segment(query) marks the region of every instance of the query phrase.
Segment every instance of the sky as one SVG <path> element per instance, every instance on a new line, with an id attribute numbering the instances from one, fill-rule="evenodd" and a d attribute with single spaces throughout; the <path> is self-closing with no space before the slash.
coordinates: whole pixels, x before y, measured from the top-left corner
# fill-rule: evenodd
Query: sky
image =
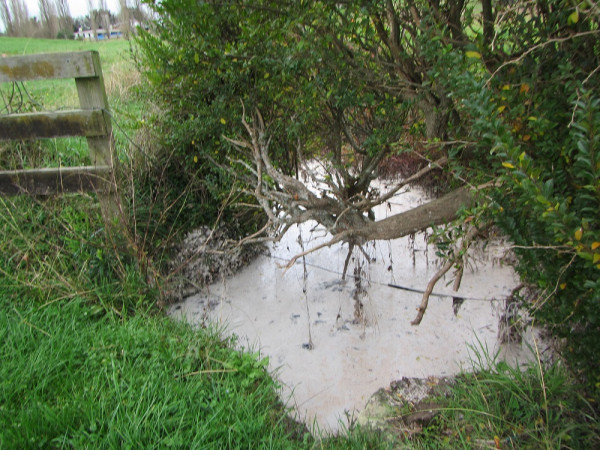
<path id="1" fill-rule="evenodd" d="M 87 0 L 68 0 L 71 16 L 74 18 L 84 16 L 88 13 Z M 30 17 L 36 16 L 39 18 L 38 0 L 25 0 L 28 10 Z M 116 14 L 120 11 L 119 4 L 119 0 L 106 0 L 107 5 L 109 10 Z M 92 0 L 92 3 L 96 6 L 98 2 L 96 0 Z"/>

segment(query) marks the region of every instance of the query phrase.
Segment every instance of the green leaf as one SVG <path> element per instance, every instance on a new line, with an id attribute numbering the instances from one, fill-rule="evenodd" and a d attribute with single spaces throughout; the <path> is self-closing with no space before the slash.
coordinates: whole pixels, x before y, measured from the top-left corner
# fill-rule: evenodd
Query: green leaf
<path id="1" fill-rule="evenodd" d="M 577 9 L 571 14 L 570 14 L 567 21 L 568 25 L 573 25 L 579 22 L 579 14 Z"/>
<path id="2" fill-rule="evenodd" d="M 479 52 L 475 51 L 466 51 L 465 54 L 467 57 L 468 58 L 482 59 L 482 55 Z"/>

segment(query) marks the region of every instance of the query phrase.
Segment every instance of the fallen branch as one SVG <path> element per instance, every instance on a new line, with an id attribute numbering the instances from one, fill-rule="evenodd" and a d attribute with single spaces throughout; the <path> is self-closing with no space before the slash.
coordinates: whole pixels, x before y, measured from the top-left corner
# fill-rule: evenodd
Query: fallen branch
<path id="1" fill-rule="evenodd" d="M 425 291 L 422 298 L 421 303 L 417 311 L 417 315 L 410 325 L 419 325 L 428 306 L 428 301 L 431 294 L 437 282 L 447 273 L 454 263 L 454 259 L 448 259 L 444 265 L 432 278 L 429 282 Z"/>
<path id="2" fill-rule="evenodd" d="M 460 286 L 463 271 L 462 269 L 464 262 L 463 260 L 465 251 L 467 250 L 470 244 L 480 230 L 474 226 L 470 226 L 462 241 L 456 246 L 451 255 L 442 267 L 432 278 L 429 282 L 422 298 L 421 303 L 417 311 L 417 315 L 410 325 L 419 325 L 421 322 L 428 305 L 429 298 L 436 284 L 455 264 L 459 264 L 459 270 L 453 286 L 454 291 L 457 291 Z"/>

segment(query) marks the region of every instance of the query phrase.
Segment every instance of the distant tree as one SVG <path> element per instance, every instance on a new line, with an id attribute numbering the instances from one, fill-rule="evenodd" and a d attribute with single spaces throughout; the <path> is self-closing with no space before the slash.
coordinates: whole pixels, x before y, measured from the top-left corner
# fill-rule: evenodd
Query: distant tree
<path id="1" fill-rule="evenodd" d="M 120 8 L 119 16 L 121 21 L 121 30 L 124 37 L 128 39 L 131 32 L 132 24 L 132 16 L 130 12 L 127 0 L 119 0 L 119 4 Z"/>
<path id="2" fill-rule="evenodd" d="M 89 27 L 93 32 L 95 40 L 96 38 L 97 40 L 97 36 L 98 22 L 96 21 L 96 17 L 93 13 L 95 9 L 93 0 L 87 0 L 87 3 L 89 15 Z"/>
<path id="3" fill-rule="evenodd" d="M 30 20 L 28 11 L 24 0 L 0 0 L 0 18 L 5 26 L 6 34 L 10 36 L 32 36 L 34 29 Z"/>
<path id="4" fill-rule="evenodd" d="M 140 0 L 119 0 L 120 8 L 119 16 L 121 23 L 121 29 L 124 35 L 128 38 L 131 33 L 134 32 L 137 25 L 142 25 L 148 22 L 150 18 L 150 15 Z"/>
<path id="5" fill-rule="evenodd" d="M 14 27 L 12 13 L 7 0 L 0 0 L 0 18 L 5 27 L 5 31 L 7 35 L 12 35 L 14 32 Z"/>
<path id="6" fill-rule="evenodd" d="M 151 15 L 151 11 L 146 8 L 141 0 L 129 0 L 132 5 L 130 8 L 130 12 L 133 17 L 135 21 L 141 24 L 146 23 L 150 20 Z"/>
<path id="7" fill-rule="evenodd" d="M 52 38 L 56 38 L 59 30 L 59 26 L 56 8 L 55 4 L 50 1 L 52 0 L 38 0 L 38 5 L 40 13 L 41 31 L 43 37 Z"/>
<path id="8" fill-rule="evenodd" d="M 101 28 L 108 30 L 112 22 L 111 19 L 111 15 L 109 10 L 107 6 L 106 0 L 98 0 L 98 4 L 99 8 L 98 7 L 97 13 L 99 17 L 98 22 Z"/>
<path id="9" fill-rule="evenodd" d="M 74 22 L 70 12 L 69 6 L 67 0 L 55 0 L 55 8 L 57 13 L 59 28 L 61 35 L 67 38 L 72 38 L 74 29 Z"/>

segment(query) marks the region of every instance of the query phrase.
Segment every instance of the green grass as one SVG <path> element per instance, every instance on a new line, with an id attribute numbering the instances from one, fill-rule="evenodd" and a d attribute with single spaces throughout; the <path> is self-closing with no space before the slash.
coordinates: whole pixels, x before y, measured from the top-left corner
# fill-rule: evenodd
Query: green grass
<path id="1" fill-rule="evenodd" d="M 123 53 L 129 51 L 129 41 L 122 39 L 117 39 L 102 41 L 74 40 L 42 39 L 14 37 L 0 37 L 0 51 L 2 55 L 17 55 L 41 53 L 65 52 L 95 50 L 99 51 L 101 57 L 109 66 L 121 58 Z"/>
<path id="2" fill-rule="evenodd" d="M 415 444 L 427 448 L 578 448 L 582 449 L 597 448 L 600 444 L 600 424 L 595 405 L 587 399 L 570 377 L 567 370 L 559 363 L 548 365 L 538 363 L 528 367 L 512 367 L 489 356 L 485 350 L 476 350 L 472 372 L 460 374 L 447 397 L 439 399 L 443 406 L 437 419 L 416 440 Z"/>
<path id="3" fill-rule="evenodd" d="M 214 447 L 255 446 L 282 448 L 292 444 L 290 422 L 286 420 L 276 395 L 276 386 L 264 369 L 267 360 L 233 350 L 212 331 L 196 331 L 185 324 L 150 315 L 137 315 L 124 321 L 117 314 L 107 314 L 79 299 L 47 305 L 1 299 L 0 304 L 0 334 L 3 344 L 0 351 L 0 425 L 0 448 L 50 447 L 145 448 L 176 446 Z"/>

